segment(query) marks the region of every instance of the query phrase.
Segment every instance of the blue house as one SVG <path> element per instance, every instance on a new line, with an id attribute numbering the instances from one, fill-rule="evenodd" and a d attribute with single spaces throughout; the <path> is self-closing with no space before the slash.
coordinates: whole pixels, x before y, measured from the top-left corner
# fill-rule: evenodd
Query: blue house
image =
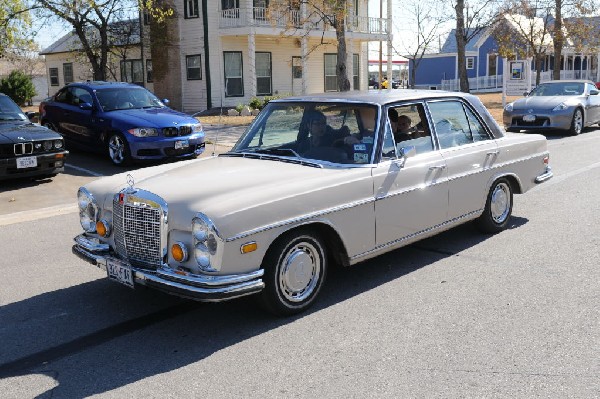
<path id="1" fill-rule="evenodd" d="M 470 81 L 471 90 L 492 90 L 502 88 L 503 61 L 498 55 L 496 42 L 487 29 L 475 35 L 466 45 L 466 60 L 467 74 Z M 415 79 L 415 87 L 429 89 L 458 90 L 458 67 L 457 48 L 454 29 L 449 34 L 439 53 L 427 54 L 418 62 Z M 409 61 L 409 76 L 412 76 L 411 72 L 415 65 L 414 59 Z"/>

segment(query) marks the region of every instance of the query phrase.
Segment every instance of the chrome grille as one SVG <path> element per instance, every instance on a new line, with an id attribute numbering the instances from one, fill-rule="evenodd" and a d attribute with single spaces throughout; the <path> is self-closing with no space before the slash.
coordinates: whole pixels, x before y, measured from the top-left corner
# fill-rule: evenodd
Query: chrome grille
<path id="1" fill-rule="evenodd" d="M 134 266 L 142 268 L 148 268 L 155 269 L 162 264 L 161 232 L 162 221 L 161 214 L 161 209 L 147 206 L 138 203 L 134 204 L 122 202 L 117 195 L 113 202 L 113 217 L 115 248 L 118 255 L 127 260 Z"/>

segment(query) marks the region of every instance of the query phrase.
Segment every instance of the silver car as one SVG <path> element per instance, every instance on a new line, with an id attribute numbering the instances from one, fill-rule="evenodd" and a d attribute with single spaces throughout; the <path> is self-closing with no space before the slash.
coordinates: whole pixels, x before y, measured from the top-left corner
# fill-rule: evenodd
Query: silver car
<path id="1" fill-rule="evenodd" d="M 572 135 L 579 135 L 584 128 L 600 122 L 600 98 L 599 91 L 592 81 L 580 80 L 559 80 L 544 82 L 527 94 L 525 98 L 520 99 L 506 105 L 503 114 L 503 122 L 507 131 L 531 130 L 538 131 L 555 129 L 568 131 Z"/>
<path id="2" fill-rule="evenodd" d="M 335 93 L 270 101 L 230 152 L 215 157 L 142 169 L 97 180 L 81 188 L 78 195 L 82 233 L 75 238 L 74 253 L 106 271 L 109 278 L 132 289 L 143 285 L 175 295 L 202 301 L 219 301 L 251 294 L 257 295 L 264 306 L 273 313 L 287 315 L 306 310 L 316 299 L 333 264 L 353 265 L 472 220 L 484 233 L 500 232 L 510 224 L 514 194 L 521 194 L 552 177 L 545 136 L 505 134 L 475 95 L 436 91 L 395 90 L 390 93 Z M 411 127 L 399 135 L 399 119 L 410 120 Z"/>

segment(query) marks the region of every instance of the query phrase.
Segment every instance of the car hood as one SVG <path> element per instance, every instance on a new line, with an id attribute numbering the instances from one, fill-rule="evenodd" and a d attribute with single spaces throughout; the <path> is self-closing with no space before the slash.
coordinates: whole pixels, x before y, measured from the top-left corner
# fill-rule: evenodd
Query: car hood
<path id="1" fill-rule="evenodd" d="M 530 108 L 537 109 L 552 109 L 563 102 L 569 104 L 577 101 L 573 97 L 567 96 L 533 96 L 531 97 L 527 97 L 516 100 L 513 104 L 513 109 L 517 110 L 530 109 Z"/>
<path id="2" fill-rule="evenodd" d="M 57 139 L 61 137 L 60 135 L 53 131 L 30 122 L 11 121 L 9 122 L 0 122 L 0 143 L 15 143 L 29 141 L 51 139 Z"/>
<path id="3" fill-rule="evenodd" d="M 258 219 L 265 225 L 339 206 L 340 198 L 345 203 L 351 203 L 372 195 L 372 184 L 352 184 L 357 180 L 370 178 L 370 168 L 320 168 L 273 160 L 232 157 L 212 157 L 192 161 L 180 162 L 177 167 L 172 164 L 142 169 L 130 172 L 135 181 L 135 188 L 149 191 L 158 195 L 168 203 L 170 228 L 189 230 L 192 218 L 199 212 L 206 214 L 216 225 L 222 236 L 229 237 L 256 227 L 253 223 Z M 126 187 L 127 173 L 89 183 L 86 187 L 105 208 L 111 209 L 114 194 Z M 366 193 L 356 187 L 368 187 L 370 191 Z"/>
<path id="4" fill-rule="evenodd" d="M 152 108 L 148 109 L 139 109 L 117 110 L 104 113 L 108 117 L 113 120 L 141 127 L 155 127 L 159 128 L 164 127 L 168 127 L 178 125 L 185 125 L 199 123 L 196 119 L 186 114 L 167 108 Z"/>

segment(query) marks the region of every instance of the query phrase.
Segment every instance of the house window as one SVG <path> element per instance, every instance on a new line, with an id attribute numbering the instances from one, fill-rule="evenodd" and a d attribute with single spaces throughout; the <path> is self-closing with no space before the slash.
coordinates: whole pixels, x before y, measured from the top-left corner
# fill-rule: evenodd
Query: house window
<path id="1" fill-rule="evenodd" d="M 239 8 L 239 0 L 221 0 L 222 10 L 237 9 Z"/>
<path id="2" fill-rule="evenodd" d="M 487 75 L 489 76 L 493 76 L 497 75 L 497 54 L 489 54 L 488 57 L 488 71 Z"/>
<path id="3" fill-rule="evenodd" d="M 474 69 L 474 57 L 466 57 L 466 69 Z"/>
<path id="4" fill-rule="evenodd" d="M 224 52 L 224 65 L 225 87 L 225 97 L 240 97 L 244 95 L 243 84 L 243 75 L 242 52 Z"/>
<path id="5" fill-rule="evenodd" d="M 184 0 L 185 14 L 185 18 L 197 18 L 199 17 L 198 4 L 198 0 Z"/>
<path id="6" fill-rule="evenodd" d="M 59 86 L 59 75 L 58 68 L 49 68 L 49 72 L 50 84 L 52 86 Z"/>
<path id="7" fill-rule="evenodd" d="M 153 82 L 152 65 L 152 61 L 151 59 L 147 59 L 146 62 L 146 80 L 148 83 L 152 83 Z"/>
<path id="8" fill-rule="evenodd" d="M 354 90 L 360 90 L 359 77 L 360 66 L 359 61 L 359 54 L 353 54 L 353 84 Z"/>
<path id="9" fill-rule="evenodd" d="M 325 90 L 326 92 L 331 91 L 338 91 L 337 82 L 336 66 L 337 62 L 337 54 L 324 54 L 324 64 Z"/>
<path id="10" fill-rule="evenodd" d="M 256 79 L 257 87 L 257 95 L 272 95 L 272 73 L 271 52 L 257 52 L 255 60 Z"/>
<path id="11" fill-rule="evenodd" d="M 73 76 L 73 67 L 72 63 L 63 63 L 63 74 L 64 84 L 68 84 L 73 82 L 74 81 Z"/>
<path id="12" fill-rule="evenodd" d="M 201 55 L 189 55 L 191 56 L 186 56 L 186 60 L 187 80 L 202 80 L 201 63 Z"/>
<path id="13" fill-rule="evenodd" d="M 138 84 L 143 85 L 144 80 L 143 71 L 143 65 L 142 60 L 138 59 L 134 60 L 125 60 L 120 62 L 121 81 L 126 82 L 134 83 Z"/>
<path id="14" fill-rule="evenodd" d="M 292 75 L 293 79 L 301 79 L 302 77 L 302 66 L 301 57 L 296 56 L 292 56 Z"/>

